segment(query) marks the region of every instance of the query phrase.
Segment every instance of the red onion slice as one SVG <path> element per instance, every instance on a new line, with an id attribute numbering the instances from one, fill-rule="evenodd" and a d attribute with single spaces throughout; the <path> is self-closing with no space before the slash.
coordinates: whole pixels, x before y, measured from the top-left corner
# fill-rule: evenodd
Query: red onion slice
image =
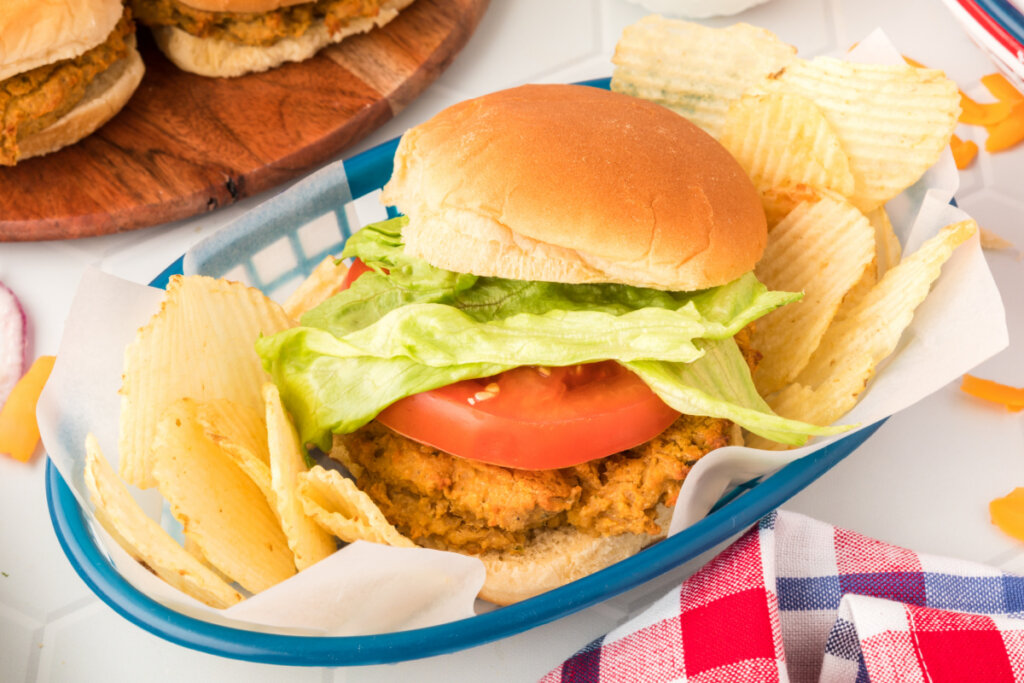
<path id="1" fill-rule="evenodd" d="M 26 368 L 27 348 L 27 332 L 26 317 L 18 299 L 12 291 L 0 282 L 0 407 L 5 402 L 14 386 L 24 373 Z"/>

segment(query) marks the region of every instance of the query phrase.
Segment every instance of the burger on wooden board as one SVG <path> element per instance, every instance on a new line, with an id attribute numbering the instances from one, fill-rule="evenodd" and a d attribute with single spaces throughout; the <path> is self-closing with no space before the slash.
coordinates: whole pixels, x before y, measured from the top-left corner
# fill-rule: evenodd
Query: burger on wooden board
<path id="1" fill-rule="evenodd" d="M 778 417 L 757 394 L 749 373 L 757 354 L 745 341 L 748 325 L 800 295 L 770 291 L 750 273 L 766 246 L 766 222 L 758 194 L 740 166 L 718 142 L 677 114 L 651 102 L 586 86 L 529 85 L 459 103 L 402 136 L 382 199 L 405 215 L 363 228 L 349 240 L 342 255 L 356 259 L 342 291 L 302 316 L 300 326 L 258 340 L 257 347 L 306 443 L 316 444 L 342 461 L 392 524 L 419 545 L 478 555 L 489 574 L 481 597 L 499 603 L 514 602 L 573 580 L 631 555 L 664 535 L 671 507 L 692 464 L 715 448 L 736 443 L 741 428 L 790 445 L 834 430 Z"/>
<path id="2" fill-rule="evenodd" d="M 21 160 L 55 151 L 82 139 L 103 125 L 123 107 L 139 85 L 145 68 L 135 46 L 135 33 L 130 11 L 118 0 L 5 0 L 0 7 L 0 165 L 13 165 Z"/>
<path id="3" fill-rule="evenodd" d="M 311 57 L 322 48 L 352 35 L 365 32 L 389 22 L 413 0 L 188 0 L 132 0 L 132 6 L 140 22 L 151 29 L 160 48 L 174 64 L 183 70 L 210 77 L 231 77 L 268 70 L 289 62 L 302 61 Z"/>

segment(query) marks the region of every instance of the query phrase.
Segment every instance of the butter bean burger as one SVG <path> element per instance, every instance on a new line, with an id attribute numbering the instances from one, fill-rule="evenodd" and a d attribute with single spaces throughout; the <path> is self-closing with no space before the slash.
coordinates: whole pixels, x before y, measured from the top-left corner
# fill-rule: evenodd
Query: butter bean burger
<path id="1" fill-rule="evenodd" d="M 76 142 L 99 128 L 122 108 L 137 88 L 144 72 L 144 66 L 135 46 L 134 26 L 130 12 L 119 0 L 58 0 L 50 3 L 33 0 L 5 0 L 0 14 L 0 165 L 13 165 L 24 159 L 52 152 Z"/>
<path id="2" fill-rule="evenodd" d="M 747 327 L 757 318 L 800 295 L 769 291 L 750 273 L 766 245 L 766 222 L 757 192 L 743 170 L 719 143 L 677 114 L 652 103 L 591 87 L 531 84 L 457 104 L 403 135 L 382 199 L 405 215 L 361 230 L 349 240 L 343 255 L 356 259 L 343 291 L 303 316 L 300 326 L 263 339 L 256 345 L 304 439 L 341 460 L 393 525 L 420 545 L 477 555 L 489 570 L 481 597 L 499 603 L 514 602 L 572 581 L 625 558 L 663 536 L 681 483 L 694 463 L 713 449 L 738 442 L 740 427 L 791 445 L 831 430 L 775 416 L 751 385 L 750 368 L 758 356 L 745 341 Z"/>

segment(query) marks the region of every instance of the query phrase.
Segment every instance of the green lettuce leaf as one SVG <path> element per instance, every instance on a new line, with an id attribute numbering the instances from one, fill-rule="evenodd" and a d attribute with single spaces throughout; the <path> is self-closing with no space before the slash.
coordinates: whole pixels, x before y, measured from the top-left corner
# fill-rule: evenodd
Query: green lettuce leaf
<path id="1" fill-rule="evenodd" d="M 775 416 L 756 392 L 748 368 L 731 337 L 746 325 L 779 306 L 799 298 L 799 294 L 770 291 L 749 273 L 724 286 L 698 292 L 670 292 L 612 284 L 578 285 L 510 280 L 453 273 L 404 254 L 400 235 L 404 217 L 365 227 L 350 238 L 342 257 L 358 257 L 375 272 L 366 273 L 349 288 L 302 316 L 301 326 L 258 340 L 257 350 L 274 379 L 304 441 L 328 448 L 332 433 L 351 433 L 400 398 L 465 379 L 487 377 L 520 365 L 558 366 L 612 359 L 632 369 L 668 404 L 681 412 L 729 419 L 756 433 L 787 444 L 802 444 L 810 435 L 834 433 L 835 428 L 822 428 Z"/>
<path id="2" fill-rule="evenodd" d="M 301 325 L 327 330 L 340 337 L 370 325 L 394 310 L 413 304 L 437 303 L 457 308 L 475 321 L 486 323 L 524 314 L 544 314 L 555 311 L 605 313 L 616 316 L 646 309 L 661 309 L 678 312 L 677 322 L 700 319 L 705 331 L 695 336 L 714 338 L 733 336 L 746 325 L 780 306 L 799 299 L 801 294 L 769 291 L 751 272 L 723 286 L 695 292 L 672 292 L 614 284 L 570 284 L 516 280 L 460 274 L 434 267 L 419 259 L 405 255 L 399 232 L 408 220 L 404 216 L 362 228 L 350 238 L 341 256 L 358 258 L 377 272 L 363 274 L 353 285 L 302 316 Z"/>
<path id="3" fill-rule="evenodd" d="M 641 378 L 668 405 L 682 413 L 728 419 L 761 436 L 785 444 L 802 445 L 810 435 L 829 435 L 846 431 L 847 427 L 839 426 L 820 427 L 776 416 L 757 392 L 750 378 L 749 369 L 734 340 L 730 339 L 696 342 L 705 352 L 698 362 L 687 364 L 647 361 L 623 363 Z"/>
<path id="4" fill-rule="evenodd" d="M 257 349 L 280 391 L 283 402 L 295 421 L 296 428 L 303 443 L 311 443 L 325 451 L 329 450 L 333 433 L 349 433 L 369 422 L 387 406 L 404 397 L 464 380 L 495 375 L 515 366 L 480 363 L 434 368 L 403 357 L 389 358 L 347 355 L 347 346 L 331 334 L 314 328 L 302 327 L 258 339 Z"/>

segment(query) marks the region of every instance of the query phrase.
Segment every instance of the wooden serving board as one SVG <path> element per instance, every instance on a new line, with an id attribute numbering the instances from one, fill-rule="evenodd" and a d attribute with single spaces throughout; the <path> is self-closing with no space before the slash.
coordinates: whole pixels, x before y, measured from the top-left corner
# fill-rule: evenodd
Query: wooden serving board
<path id="1" fill-rule="evenodd" d="M 50 240 L 110 234 L 185 218 L 221 207 L 304 174 L 388 121 L 440 74 L 472 35 L 489 0 L 416 0 L 386 26 L 327 48 L 307 61 L 233 79 L 206 78 L 178 70 L 156 48 L 144 27 L 139 29 L 139 47 L 148 71 L 129 104 L 103 128 L 79 143 L 46 156 L 26 160 L 14 167 L 0 167 L 0 241 Z"/>

